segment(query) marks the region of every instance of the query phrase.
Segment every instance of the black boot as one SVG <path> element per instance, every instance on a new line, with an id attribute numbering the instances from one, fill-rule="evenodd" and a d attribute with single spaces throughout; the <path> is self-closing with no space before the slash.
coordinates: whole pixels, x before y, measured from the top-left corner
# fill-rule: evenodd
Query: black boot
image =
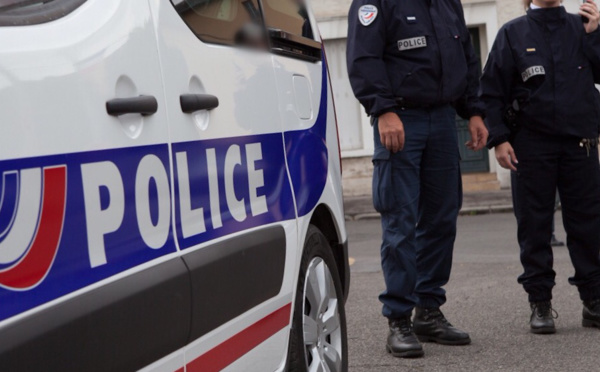
<path id="1" fill-rule="evenodd" d="M 588 302 L 584 302 L 583 314 L 583 318 L 582 325 L 585 327 L 595 327 L 600 328 L 600 299 L 596 299 L 596 300 Z"/>
<path id="2" fill-rule="evenodd" d="M 399 319 L 390 319 L 389 324 L 389 328 L 390 330 L 386 345 L 387 351 L 396 357 L 405 358 L 415 358 L 422 357 L 424 353 L 422 346 L 419 342 L 413 331 L 410 315 Z"/>
<path id="3" fill-rule="evenodd" d="M 419 340 L 423 342 L 434 342 L 446 345 L 466 345 L 472 343 L 469 334 L 454 327 L 447 320 L 439 308 L 417 308 L 414 320 L 414 328 Z"/>
<path id="4" fill-rule="evenodd" d="M 552 334 L 556 332 L 554 321 L 557 316 L 552 308 L 551 301 L 544 302 L 535 302 L 529 303 L 532 311 L 530 322 L 531 332 L 537 334 Z"/>

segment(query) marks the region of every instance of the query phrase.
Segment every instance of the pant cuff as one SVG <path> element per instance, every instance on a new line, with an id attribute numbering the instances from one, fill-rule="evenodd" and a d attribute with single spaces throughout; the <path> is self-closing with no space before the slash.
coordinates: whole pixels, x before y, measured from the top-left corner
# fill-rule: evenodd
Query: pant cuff
<path id="1" fill-rule="evenodd" d="M 413 310 L 409 311 L 411 312 L 403 313 L 387 314 L 383 316 L 386 318 L 390 321 L 394 320 L 401 319 L 408 317 L 412 317 Z"/>
<path id="2" fill-rule="evenodd" d="M 579 288 L 580 296 L 581 300 L 587 302 L 593 301 L 599 299 L 600 299 L 600 285 L 596 285 L 598 286 L 594 286 L 587 288 Z"/>
<path id="3" fill-rule="evenodd" d="M 421 308 L 437 308 L 441 307 L 444 303 L 446 301 L 441 301 L 435 298 L 429 297 L 427 298 L 420 298 L 419 300 L 418 307 Z"/>
<path id="4" fill-rule="evenodd" d="M 533 303 L 536 302 L 544 302 L 551 301 L 553 297 L 551 292 L 549 293 L 529 293 L 529 302 Z"/>

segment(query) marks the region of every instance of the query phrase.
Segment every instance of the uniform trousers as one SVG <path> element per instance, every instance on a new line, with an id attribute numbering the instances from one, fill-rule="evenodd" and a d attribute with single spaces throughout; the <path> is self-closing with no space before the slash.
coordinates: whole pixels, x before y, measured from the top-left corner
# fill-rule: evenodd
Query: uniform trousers
<path id="1" fill-rule="evenodd" d="M 569 282 L 577 287 L 582 300 L 589 301 L 600 298 L 600 169 L 597 146 L 589 149 L 580 146 L 581 138 L 547 135 L 523 128 L 516 135 L 512 143 L 518 160 L 516 176 L 516 189 L 514 193 L 518 230 L 518 238 L 524 272 L 518 279 L 528 294 L 530 302 L 551 301 L 556 274 L 553 268 L 553 252 L 551 247 L 552 225 L 555 203 L 555 193 L 558 188 L 562 207 L 563 221 L 567 236 L 567 246 L 575 271 Z"/>
<path id="2" fill-rule="evenodd" d="M 403 151 L 393 154 L 381 144 L 377 120 L 374 121 L 375 152 L 374 156 L 373 199 L 376 210 L 381 213 L 382 232 L 381 258 L 386 288 L 379 298 L 383 305 L 383 316 L 392 319 L 411 314 L 415 306 L 426 307 L 439 307 L 446 302 L 446 293 L 443 287 L 448 282 L 451 270 L 458 212 L 462 203 L 462 183 L 460 173 L 460 159 L 456 127 L 456 111 L 448 105 L 428 110 L 420 109 L 398 110 L 405 132 L 405 146 Z"/>

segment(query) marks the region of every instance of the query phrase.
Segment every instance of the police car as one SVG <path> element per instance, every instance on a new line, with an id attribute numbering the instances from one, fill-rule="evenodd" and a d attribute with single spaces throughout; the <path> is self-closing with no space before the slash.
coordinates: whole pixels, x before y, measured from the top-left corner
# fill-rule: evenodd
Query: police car
<path id="1" fill-rule="evenodd" d="M 348 292 L 349 274 L 341 188 L 341 171 L 337 130 L 327 67 L 314 19 L 302 0 L 0 0 L 0 371 L 347 371 L 347 348 L 344 303 Z"/>

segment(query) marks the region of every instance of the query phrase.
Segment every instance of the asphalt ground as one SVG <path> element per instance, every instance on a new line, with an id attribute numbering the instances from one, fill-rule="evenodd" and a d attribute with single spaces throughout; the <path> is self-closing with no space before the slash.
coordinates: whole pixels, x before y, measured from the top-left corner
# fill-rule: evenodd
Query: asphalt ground
<path id="1" fill-rule="evenodd" d="M 581 303 L 576 289 L 568 284 L 567 278 L 574 273 L 566 247 L 555 249 L 555 268 L 557 276 L 553 305 L 559 315 L 556 335 L 534 335 L 529 333 L 528 324 L 530 312 L 526 294 L 516 280 L 522 270 L 519 260 L 515 221 L 512 213 L 460 216 L 452 279 L 447 286 L 448 302 L 442 309 L 449 320 L 456 326 L 469 332 L 473 341 L 469 346 L 444 346 L 428 343 L 424 345 L 426 357 L 412 360 L 395 358 L 385 352 L 385 340 L 387 333 L 387 320 L 381 316 L 381 306 L 377 297 L 384 287 L 380 266 L 379 249 L 381 230 L 379 220 L 347 221 L 350 238 L 350 254 L 353 260 L 351 292 L 346 307 L 348 326 L 350 372 L 416 371 L 439 372 L 519 371 L 562 372 L 572 371 L 593 372 L 600 371 L 600 329 L 588 329 L 581 326 Z M 559 213 L 557 217 L 557 237 L 564 241 L 565 237 Z"/>
<path id="2" fill-rule="evenodd" d="M 501 190 L 482 192 L 465 192 L 463 196 L 463 201 L 460 215 L 471 215 L 493 213 L 501 213 L 512 212 L 512 196 L 510 188 Z M 347 220 L 357 220 L 379 218 L 379 214 L 374 209 L 371 195 L 344 197 L 344 207 Z"/>

